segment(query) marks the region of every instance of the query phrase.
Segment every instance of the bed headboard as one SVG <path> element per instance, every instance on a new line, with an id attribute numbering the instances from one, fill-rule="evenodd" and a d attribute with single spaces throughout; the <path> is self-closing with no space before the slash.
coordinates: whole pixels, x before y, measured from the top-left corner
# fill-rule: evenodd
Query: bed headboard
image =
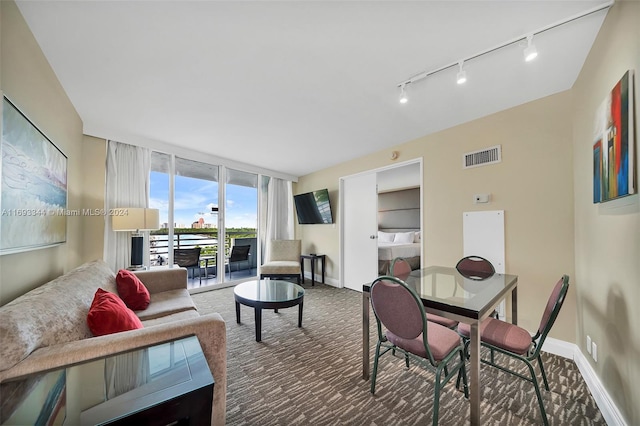
<path id="1" fill-rule="evenodd" d="M 378 230 L 388 232 L 399 232 L 420 230 L 420 188 L 412 188 L 403 190 L 387 192 L 378 194 Z"/>

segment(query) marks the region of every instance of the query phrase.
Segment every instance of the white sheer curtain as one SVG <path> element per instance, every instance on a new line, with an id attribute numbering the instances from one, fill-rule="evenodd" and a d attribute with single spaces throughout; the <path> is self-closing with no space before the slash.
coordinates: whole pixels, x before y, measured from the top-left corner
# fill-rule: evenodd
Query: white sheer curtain
<path id="1" fill-rule="evenodd" d="M 148 207 L 149 193 L 149 183 L 151 156 L 151 151 L 145 148 L 134 146 L 113 141 L 108 141 L 105 208 L 107 212 L 112 208 L 141 207 Z M 131 236 L 129 232 L 116 232 L 112 230 L 111 218 L 107 214 L 105 218 L 104 261 L 116 272 L 129 266 L 131 253 Z M 145 245 L 148 245 L 148 238 L 145 238 Z M 148 247 L 145 247 L 145 252 L 148 252 Z M 145 264 L 149 263 L 147 258 Z"/>
<path id="2" fill-rule="evenodd" d="M 293 210 L 292 182 L 272 177 L 269 181 L 267 193 L 267 215 L 265 239 L 265 247 L 264 258 L 269 260 L 268 246 L 268 242 L 276 239 L 293 239 L 294 233 Z"/>

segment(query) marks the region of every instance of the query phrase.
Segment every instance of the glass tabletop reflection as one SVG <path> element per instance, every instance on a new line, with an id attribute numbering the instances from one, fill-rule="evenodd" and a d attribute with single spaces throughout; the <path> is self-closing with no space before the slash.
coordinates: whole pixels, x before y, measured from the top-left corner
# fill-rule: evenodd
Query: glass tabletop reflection
<path id="1" fill-rule="evenodd" d="M 304 296 L 304 288 L 294 283 L 281 280 L 276 280 L 264 279 L 262 280 L 255 280 L 244 282 L 235 286 L 234 293 L 238 296 L 244 299 L 260 302 L 284 302 L 298 299 Z"/>
<path id="2" fill-rule="evenodd" d="M 485 279 L 469 278 L 464 276 L 454 268 L 437 266 L 432 266 L 413 271 L 403 279 L 410 286 L 415 289 L 419 296 L 425 301 L 460 309 L 460 313 L 466 312 L 475 317 L 493 305 L 507 293 L 513 289 L 517 282 L 517 276 L 497 273 Z"/>

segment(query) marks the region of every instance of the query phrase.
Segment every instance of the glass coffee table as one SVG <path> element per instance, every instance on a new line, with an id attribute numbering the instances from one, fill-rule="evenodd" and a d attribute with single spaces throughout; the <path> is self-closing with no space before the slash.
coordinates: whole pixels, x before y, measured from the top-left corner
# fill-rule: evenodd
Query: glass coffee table
<path id="1" fill-rule="evenodd" d="M 261 341 L 262 309 L 274 309 L 276 313 L 280 308 L 286 308 L 299 305 L 298 323 L 298 327 L 302 327 L 302 321 L 304 290 L 301 286 L 287 281 L 277 280 L 263 279 L 244 282 L 234 287 L 234 294 L 237 323 L 240 323 L 240 304 L 253 307 L 255 312 L 255 334 L 257 343 Z"/>

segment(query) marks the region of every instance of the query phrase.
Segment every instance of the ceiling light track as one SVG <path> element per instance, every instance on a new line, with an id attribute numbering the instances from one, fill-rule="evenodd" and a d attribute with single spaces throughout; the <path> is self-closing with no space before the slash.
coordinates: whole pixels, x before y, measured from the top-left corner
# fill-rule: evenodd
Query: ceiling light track
<path id="1" fill-rule="evenodd" d="M 462 67 L 464 63 L 501 49 L 523 41 L 527 41 L 527 49 L 535 50 L 535 46 L 532 41 L 534 36 L 598 12 L 608 9 L 614 4 L 615 0 L 611 0 L 607 2 L 557 22 L 551 24 L 532 32 L 527 33 L 498 45 L 475 54 L 432 70 L 420 72 L 397 84 L 402 93 L 404 101 L 403 104 L 407 102 L 406 92 L 405 92 L 407 85 L 423 80 L 430 76 L 455 67 L 459 67 L 457 78 L 459 82 L 461 75 L 464 71 Z M 525 52 L 526 55 L 531 52 Z"/>

